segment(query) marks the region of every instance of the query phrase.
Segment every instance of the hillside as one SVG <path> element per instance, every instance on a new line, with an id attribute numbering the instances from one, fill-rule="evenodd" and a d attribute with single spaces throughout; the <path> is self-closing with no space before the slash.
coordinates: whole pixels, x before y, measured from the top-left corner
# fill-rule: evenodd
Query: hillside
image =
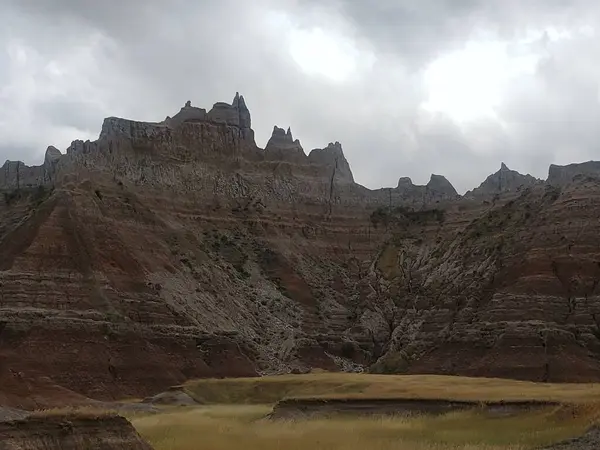
<path id="1" fill-rule="evenodd" d="M 548 181 L 540 181 L 505 168 L 463 198 L 438 174 L 424 187 L 401 177 L 396 188 L 370 190 L 356 183 L 339 142 L 305 153 L 299 141 L 277 126 L 265 150 L 256 146 L 246 101 L 237 94 L 232 104 L 218 102 L 210 111 L 187 104 L 175 115 L 155 124 L 108 117 L 96 142 L 75 141 L 64 154 L 50 146 L 43 165 L 35 167 L 8 161 L 0 170 L 0 255 L 0 379 L 6 404 L 17 404 L 27 390 L 43 384 L 100 399 L 152 394 L 186 379 L 305 371 L 315 367 L 331 370 L 367 370 L 386 373 L 426 373 L 497 376 L 540 381 L 597 381 L 600 377 L 600 307 L 597 285 L 600 280 L 600 247 L 596 242 L 600 204 L 600 164 L 592 162 L 550 169 Z"/>

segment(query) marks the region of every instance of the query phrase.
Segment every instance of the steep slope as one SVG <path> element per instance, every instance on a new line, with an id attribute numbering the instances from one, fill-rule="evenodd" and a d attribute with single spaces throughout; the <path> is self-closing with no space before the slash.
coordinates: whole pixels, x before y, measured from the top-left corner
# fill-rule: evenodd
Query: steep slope
<path id="1" fill-rule="evenodd" d="M 598 232 L 598 224 L 594 217 L 599 206 L 600 181 L 589 179 L 561 187 L 539 186 L 527 189 L 516 199 L 488 209 L 464 229 L 454 230 L 440 226 L 437 240 L 422 237 L 423 227 L 404 227 L 399 223 L 394 241 L 387 244 L 378 260 L 374 282 L 384 286 L 390 313 L 391 344 L 376 366 L 378 370 L 497 376 L 548 381 L 579 381 L 600 379 L 600 346 L 599 317 L 600 247 L 594 237 Z"/>
<path id="2" fill-rule="evenodd" d="M 370 193 L 354 183 L 339 143 L 312 152 L 298 163 L 269 158 L 254 144 L 253 133 L 238 124 L 237 106 L 215 106 L 223 115 L 206 120 L 194 116 L 170 126 L 177 116 L 162 123 L 151 124 L 108 118 L 97 142 L 74 142 L 51 175 L 52 185 L 40 184 L 42 188 L 7 190 L 2 216 L 0 291 L 2 295 L 0 349 L 4 366 L 28 380 L 46 375 L 59 385 L 96 399 L 148 395 L 192 377 L 253 375 L 261 371 L 282 371 L 316 365 L 332 369 L 337 367 L 314 338 L 334 328 L 345 329 L 345 266 L 353 255 L 368 257 L 373 241 L 361 203 Z M 361 207 L 358 211 L 337 207 L 343 202 Z"/>
<path id="3" fill-rule="evenodd" d="M 501 178 L 515 181 L 486 189 L 498 198 L 476 195 L 461 197 L 444 177 L 435 174 L 425 187 L 401 177 L 397 187 L 371 191 L 356 183 L 339 142 L 306 154 L 292 133 L 276 127 L 265 151 L 256 146 L 246 101 L 237 94 L 232 103 L 218 103 L 209 111 L 186 104 L 178 114 L 155 124 L 108 117 L 96 142 L 75 141 L 64 155 L 50 147 L 43 165 L 35 168 L 9 162 L 0 184 L 5 199 L 0 204 L 0 377 L 15 392 L 2 393 L 13 402 L 31 380 L 95 398 L 141 397 L 194 377 L 245 376 L 321 367 L 330 370 L 352 370 L 362 367 L 384 372 L 428 372 L 504 376 L 533 379 L 572 380 L 600 378 L 596 303 L 597 249 L 593 239 L 599 187 L 592 166 L 552 168 L 547 184 L 500 171 Z"/>

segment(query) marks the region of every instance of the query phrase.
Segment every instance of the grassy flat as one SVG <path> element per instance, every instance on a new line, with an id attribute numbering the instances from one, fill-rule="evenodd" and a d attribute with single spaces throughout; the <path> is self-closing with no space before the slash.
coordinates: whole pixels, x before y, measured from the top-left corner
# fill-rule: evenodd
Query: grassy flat
<path id="1" fill-rule="evenodd" d="M 510 380 L 439 376 L 396 376 L 357 374 L 316 373 L 305 375 L 289 375 L 241 379 L 210 379 L 190 381 L 182 388 L 203 406 L 167 409 L 162 414 L 131 416 L 134 427 L 158 450 L 228 450 L 232 449 L 341 450 L 367 449 L 384 450 L 530 450 L 581 434 L 600 419 L 600 384 L 546 384 Z M 564 404 L 504 417 L 490 417 L 475 411 L 453 412 L 437 416 L 395 417 L 337 417 L 279 421 L 264 420 L 275 403 L 284 398 L 410 398 L 490 401 L 526 400 L 559 402 Z"/>
<path id="2" fill-rule="evenodd" d="M 272 409 L 267 405 L 211 405 L 211 406 L 167 412 L 159 415 L 134 417 L 132 423 L 140 434 L 157 450 L 231 450 L 235 449 L 260 450 L 284 449 L 289 450 L 361 450 L 365 449 L 384 450 L 527 450 L 582 434 L 590 423 L 585 417 L 566 419 L 554 411 L 537 412 L 520 416 L 491 419 L 470 412 L 452 413 L 441 416 L 426 416 L 411 418 L 355 418 L 276 422 L 261 419 Z"/>
<path id="3" fill-rule="evenodd" d="M 287 375 L 256 378 L 222 379 L 208 379 L 189 381 L 184 386 L 184 390 L 197 401 L 203 404 L 272 404 L 284 398 L 296 397 L 341 398 L 413 398 L 490 401 L 507 400 L 534 400 L 576 403 L 600 402 L 600 384 L 561 384 L 539 383 L 501 379 L 457 377 L 430 375 L 385 375 L 330 373 L 317 373 L 304 375 Z"/>

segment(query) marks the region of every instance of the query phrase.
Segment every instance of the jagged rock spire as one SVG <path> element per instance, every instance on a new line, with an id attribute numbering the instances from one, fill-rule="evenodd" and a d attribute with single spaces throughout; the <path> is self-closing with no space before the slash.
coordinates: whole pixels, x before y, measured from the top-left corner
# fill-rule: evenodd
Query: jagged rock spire
<path id="1" fill-rule="evenodd" d="M 341 144 L 337 141 L 334 143 L 330 143 L 325 149 L 315 149 L 310 152 L 309 157 L 310 162 L 322 165 L 328 165 L 334 169 L 334 177 L 337 181 L 341 181 L 347 183 L 354 183 L 353 175 L 349 164 L 345 157 Z"/>
<path id="2" fill-rule="evenodd" d="M 240 94 L 239 101 L 239 106 L 238 106 L 240 110 L 244 111 L 248 111 L 248 109 L 246 105 L 244 97 L 241 95 Z"/>
<path id="3" fill-rule="evenodd" d="M 289 126 L 286 132 L 283 128 L 279 128 L 278 126 L 274 126 L 272 134 L 270 141 L 276 142 L 281 144 L 282 143 L 294 143 L 293 135 L 290 127 Z"/>
<path id="4" fill-rule="evenodd" d="M 275 125 L 273 129 L 272 135 L 267 144 L 266 149 L 270 149 L 277 148 L 281 149 L 284 148 L 288 149 L 291 148 L 302 149 L 301 145 L 298 139 L 294 140 L 290 127 L 288 127 L 287 131 Z"/>

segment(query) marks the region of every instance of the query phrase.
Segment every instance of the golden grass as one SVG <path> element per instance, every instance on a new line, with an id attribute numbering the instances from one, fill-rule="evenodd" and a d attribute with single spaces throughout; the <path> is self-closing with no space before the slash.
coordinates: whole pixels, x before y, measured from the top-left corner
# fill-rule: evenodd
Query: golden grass
<path id="1" fill-rule="evenodd" d="M 470 400 L 541 400 L 578 403 L 600 402 L 600 384 L 560 384 L 538 383 L 512 380 L 424 375 L 385 375 L 330 373 L 317 373 L 304 375 L 287 375 L 256 378 L 226 379 L 206 379 L 187 382 L 184 386 L 185 391 L 202 404 L 271 404 L 288 397 L 323 397 L 416 398 Z"/>
<path id="2" fill-rule="evenodd" d="M 351 450 L 357 449 L 398 450 L 526 450 L 578 435 L 600 418 L 600 408 L 592 403 L 600 401 L 600 384 L 547 384 L 497 379 L 436 376 L 403 376 L 327 373 L 315 373 L 307 375 L 287 375 L 258 378 L 194 380 L 186 383 L 183 390 L 205 406 L 182 410 L 171 410 L 158 415 L 133 417 L 132 422 L 139 432 L 158 450 L 188 450 L 200 448 L 208 450 L 227 450 L 236 448 L 268 450 L 272 449 Z M 571 406 L 549 408 L 516 416 L 491 418 L 474 412 L 453 413 L 442 416 L 426 416 L 407 418 L 380 418 L 346 417 L 293 421 L 269 421 L 263 419 L 277 401 L 294 397 L 308 397 L 417 398 L 471 400 L 542 400 L 576 404 Z"/>
<path id="3" fill-rule="evenodd" d="M 444 416 L 407 418 L 371 418 L 327 419 L 287 422 L 261 420 L 272 408 L 263 405 L 223 406 L 214 405 L 205 407 L 175 411 L 152 416 L 132 418 L 132 422 L 140 434 L 157 450 L 228 450 L 242 448 L 249 450 L 270 450 L 275 449 L 298 450 L 335 450 L 339 449 L 350 450 L 366 449 L 383 450 L 528 450 L 582 433 L 590 422 L 588 416 L 567 420 L 555 411 L 531 413 L 519 416 L 491 419 L 470 412 L 452 413 Z"/>

